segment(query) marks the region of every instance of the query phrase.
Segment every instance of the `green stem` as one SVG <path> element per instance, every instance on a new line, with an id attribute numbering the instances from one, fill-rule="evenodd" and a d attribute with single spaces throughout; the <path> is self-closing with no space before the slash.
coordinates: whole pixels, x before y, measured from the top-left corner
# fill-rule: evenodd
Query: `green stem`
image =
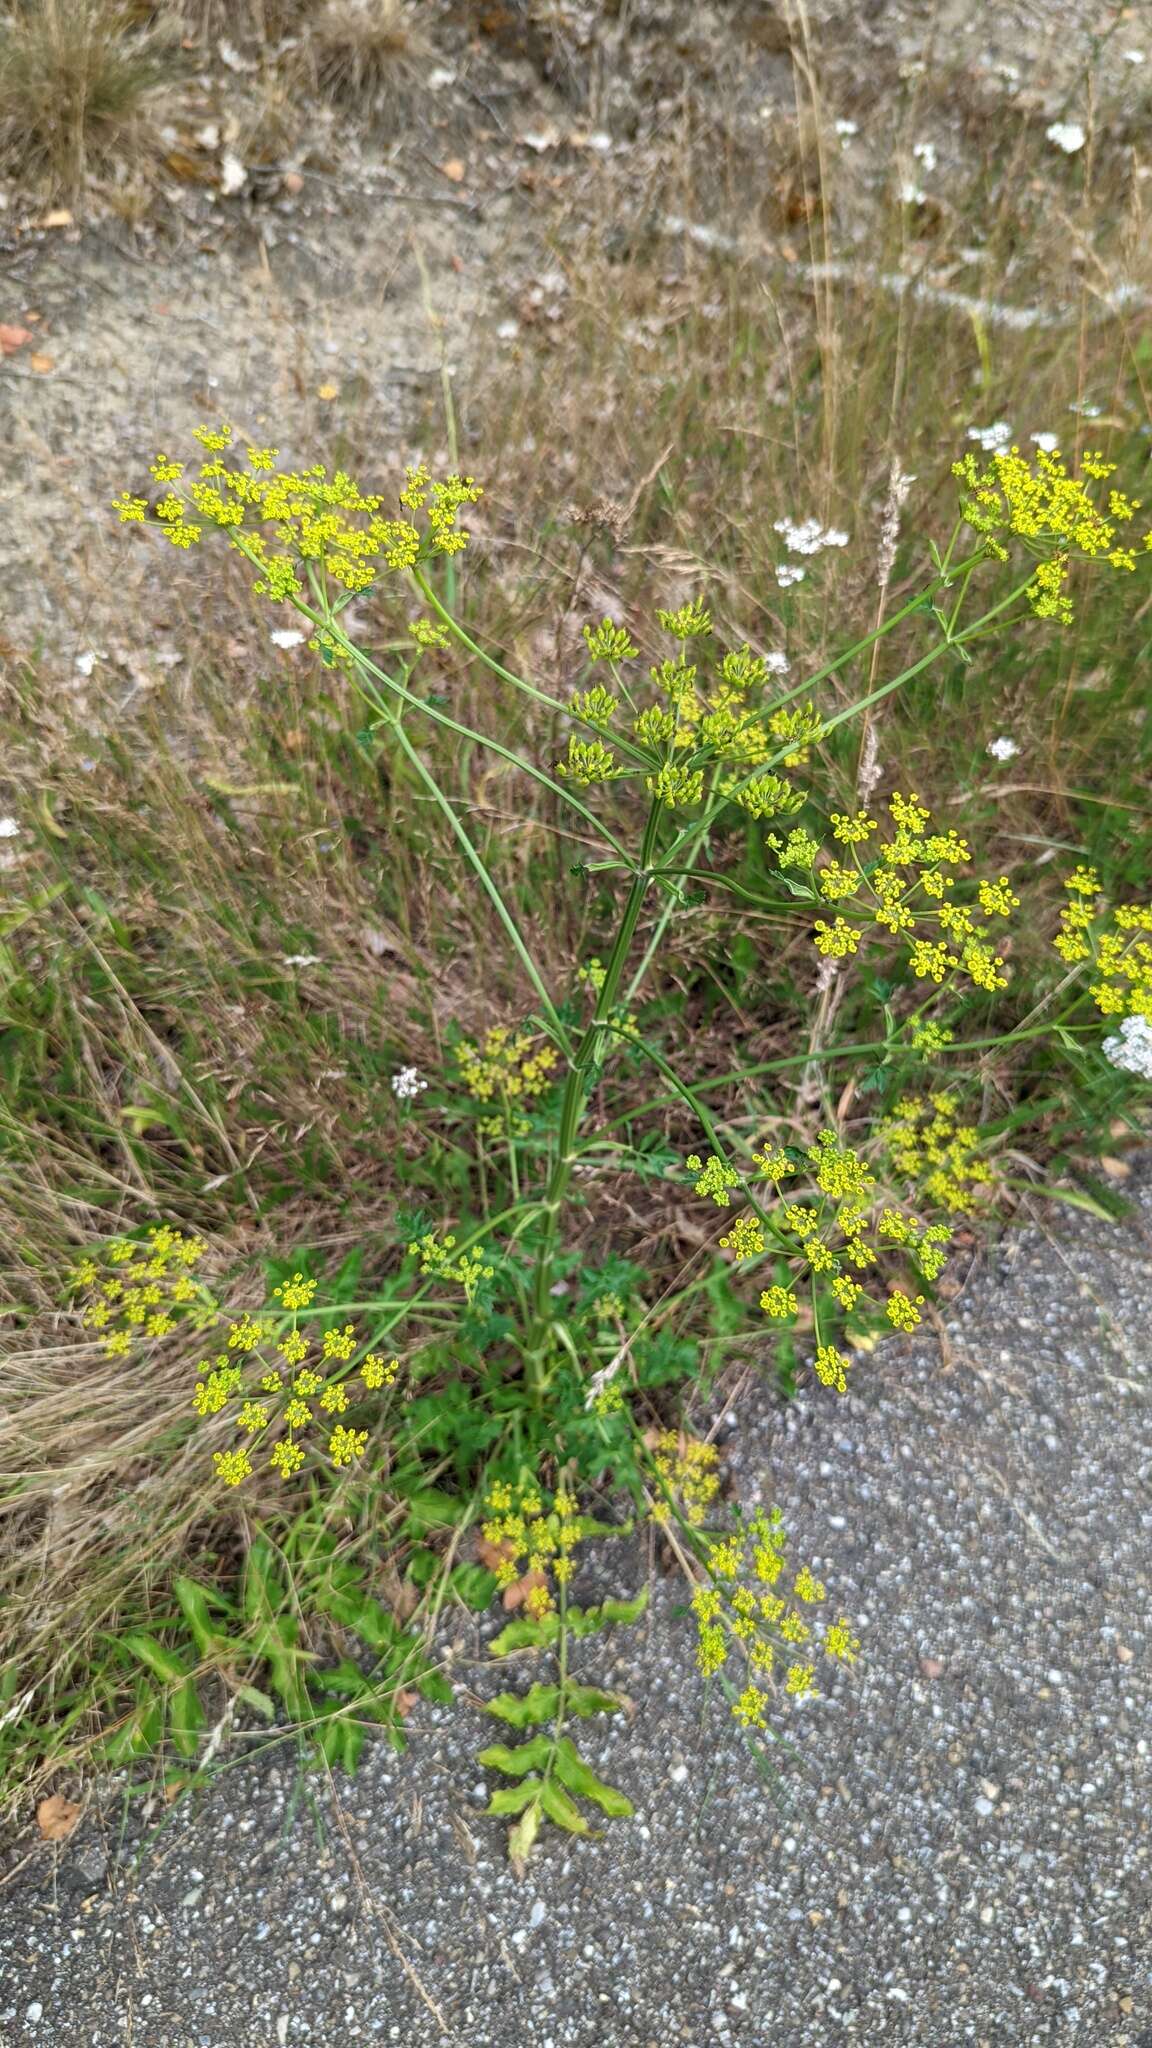
<path id="1" fill-rule="evenodd" d="M 651 864 L 656 850 L 661 812 L 659 800 L 652 800 L 645 828 L 639 860 L 622 914 L 593 1015 L 571 1059 L 560 1110 L 557 1152 L 543 1203 L 544 1221 L 533 1281 L 533 1322 L 527 1347 L 529 1371 L 538 1399 L 546 1385 L 543 1361 L 551 1318 L 551 1290 L 561 1208 L 568 1190 L 576 1154 L 575 1145 L 591 1072 L 610 1021 L 645 896 L 652 879 Z"/>

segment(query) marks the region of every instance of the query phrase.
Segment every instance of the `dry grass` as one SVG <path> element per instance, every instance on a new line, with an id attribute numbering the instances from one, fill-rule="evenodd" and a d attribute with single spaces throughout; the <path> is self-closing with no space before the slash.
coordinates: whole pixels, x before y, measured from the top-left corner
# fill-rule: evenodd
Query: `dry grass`
<path id="1" fill-rule="evenodd" d="M 0 158 L 25 187 L 52 197 L 75 198 L 87 179 L 114 164 L 125 165 L 143 146 L 150 98 L 173 69 L 173 39 L 162 30 L 141 25 L 138 10 L 106 0 L 24 0 L 0 26 Z"/>
<path id="2" fill-rule="evenodd" d="M 328 0 L 311 23 L 300 55 L 318 90 L 334 100 L 353 103 L 363 109 L 395 112 L 398 98 L 412 90 L 430 46 L 405 0 Z"/>

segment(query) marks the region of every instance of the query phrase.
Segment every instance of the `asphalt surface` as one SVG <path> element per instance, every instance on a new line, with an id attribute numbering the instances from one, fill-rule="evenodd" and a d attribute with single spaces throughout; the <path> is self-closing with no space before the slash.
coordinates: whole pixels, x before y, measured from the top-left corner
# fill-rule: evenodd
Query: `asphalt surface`
<path id="1" fill-rule="evenodd" d="M 523 1883 L 511 1874 L 475 1754 L 496 1726 L 469 1707 L 416 1710 L 406 1757 L 375 1749 L 353 1782 L 303 1783 L 287 1754 L 233 1760 L 199 1806 L 89 1819 L 66 1849 L 37 1848 L 0 1897 L 0 2041 L 4 2048 L 343 2048 L 360 2041 L 498 2048 L 806 2048 L 841 2043 L 1152 2048 L 1152 1601 L 1152 1425 L 1147 1394 L 1152 1325 L 1152 1194 L 1145 1185 L 1129 1221 L 1113 1227 L 1065 1210 L 979 1268 L 949 1312 L 946 1344 L 896 1341 L 861 1363 L 846 1400 L 813 1387 L 784 1412 L 764 1387 L 747 1389 L 721 1430 L 727 1474 L 743 1502 L 774 1501 L 865 1642 L 860 1664 L 789 1715 L 778 1784 L 765 1787 L 723 1702 L 696 1678 L 680 1585 L 658 1574 L 648 1621 L 580 1648 L 586 1672 L 632 1696 L 636 1721 L 583 1725 L 584 1752 L 637 1806 L 598 1843 L 545 1835 Z M 479 1636 L 462 1625 L 453 1669 L 462 1689 L 492 1687 Z M 611 1555 L 616 1591 L 629 1591 L 646 1566 L 640 1549 Z"/>

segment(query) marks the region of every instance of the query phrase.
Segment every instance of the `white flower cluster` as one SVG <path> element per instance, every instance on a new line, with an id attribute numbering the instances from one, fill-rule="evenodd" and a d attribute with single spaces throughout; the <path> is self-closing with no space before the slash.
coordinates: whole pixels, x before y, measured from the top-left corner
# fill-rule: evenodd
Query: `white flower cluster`
<path id="1" fill-rule="evenodd" d="M 1014 758 L 1018 755 L 1020 750 L 1016 741 L 1009 736 L 1004 735 L 996 738 L 989 742 L 987 749 L 988 754 L 994 759 L 1001 762 L 1005 762 Z"/>
<path id="2" fill-rule="evenodd" d="M 1084 128 L 1079 122 L 1072 121 L 1068 122 L 1056 121 L 1046 129 L 1046 138 L 1066 154 L 1075 154 L 1085 146 L 1086 136 Z"/>
<path id="3" fill-rule="evenodd" d="M 396 1098 L 401 1101 L 409 1101 L 415 1099 L 429 1084 L 421 1076 L 418 1069 L 413 1066 L 404 1066 L 391 1077 L 391 1088 Z"/>
<path id="4" fill-rule="evenodd" d="M 764 666 L 768 673 L 782 677 L 788 676 L 790 670 L 790 664 L 786 655 L 779 651 L 773 651 L 763 656 Z"/>
<path id="5" fill-rule="evenodd" d="M 971 427 L 967 428 L 967 438 L 978 443 L 984 452 L 999 453 L 1006 451 L 1012 443 L 1012 430 L 1010 423 L 1000 420 L 985 428 Z"/>
<path id="6" fill-rule="evenodd" d="M 1103 1040 L 1102 1050 L 1105 1056 L 1114 1067 L 1152 1081 L 1152 1028 L 1146 1018 L 1140 1015 L 1132 1015 L 1123 1019 L 1118 1034 Z"/>
<path id="7" fill-rule="evenodd" d="M 803 581 L 806 573 L 804 569 L 794 564 L 783 563 L 776 566 L 776 578 L 780 587 L 785 588 Z"/>
<path id="8" fill-rule="evenodd" d="M 774 523 L 774 530 L 782 536 L 786 549 L 792 554 L 815 555 L 825 548 L 847 546 L 850 536 L 845 532 L 832 528 L 824 528 L 817 519 L 811 518 L 799 523 L 783 517 Z"/>

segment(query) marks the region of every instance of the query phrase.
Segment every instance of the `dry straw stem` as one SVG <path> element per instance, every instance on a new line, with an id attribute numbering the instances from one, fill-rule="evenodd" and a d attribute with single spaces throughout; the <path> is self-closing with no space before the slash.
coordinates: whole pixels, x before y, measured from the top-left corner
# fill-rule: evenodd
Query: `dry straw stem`
<path id="1" fill-rule="evenodd" d="M 127 163 L 144 145 L 148 101 L 173 68 L 172 37 L 160 29 L 141 25 L 137 10 L 105 0 L 23 0 L 0 26 L 0 160 L 22 185 L 38 194 L 74 198 L 88 175 Z"/>

